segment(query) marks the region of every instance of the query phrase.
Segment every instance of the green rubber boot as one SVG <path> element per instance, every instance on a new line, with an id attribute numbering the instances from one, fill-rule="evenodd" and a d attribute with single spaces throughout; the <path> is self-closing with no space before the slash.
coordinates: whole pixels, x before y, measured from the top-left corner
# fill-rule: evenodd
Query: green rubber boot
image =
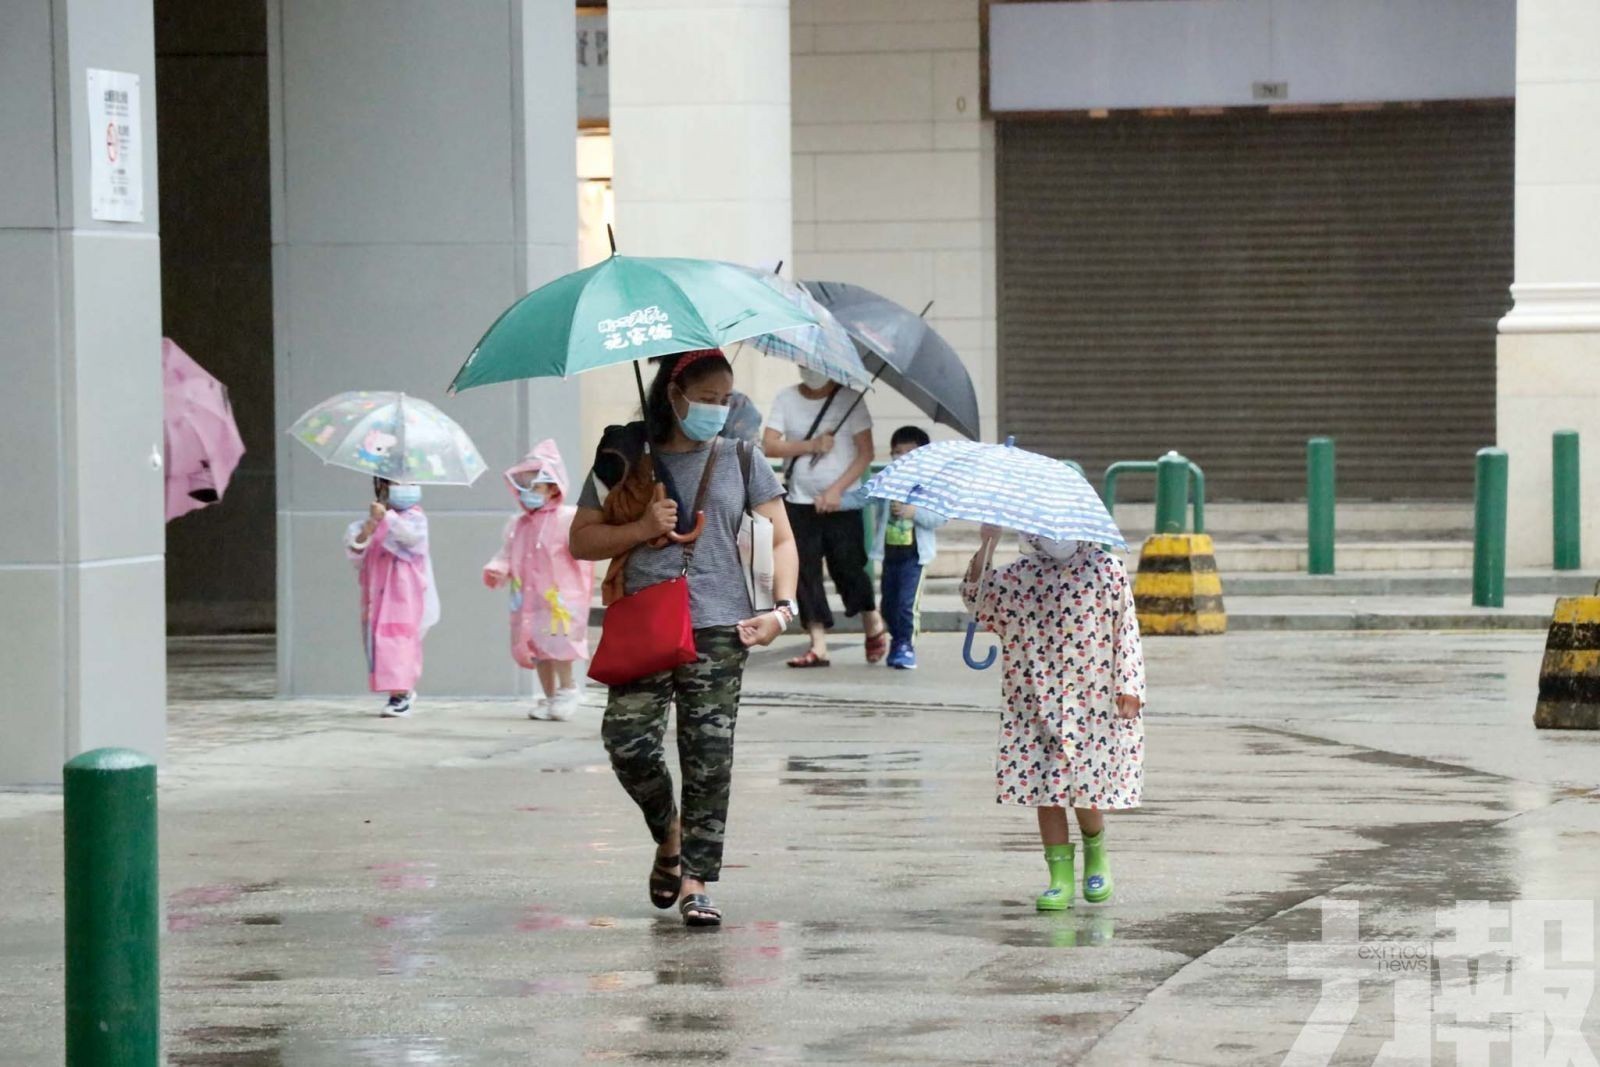
<path id="1" fill-rule="evenodd" d="M 1036 905 L 1039 911 L 1058 911 L 1070 909 L 1073 905 L 1075 891 L 1074 864 L 1074 845 L 1068 844 L 1059 846 L 1045 846 L 1045 856 L 1051 878 L 1049 888 L 1037 898 Z"/>
<path id="2" fill-rule="evenodd" d="M 1113 883 L 1108 859 L 1105 850 L 1105 833 L 1103 829 L 1100 834 L 1083 837 L 1084 868 L 1083 896 L 1087 902 L 1099 904 L 1109 900 L 1113 893 Z"/>

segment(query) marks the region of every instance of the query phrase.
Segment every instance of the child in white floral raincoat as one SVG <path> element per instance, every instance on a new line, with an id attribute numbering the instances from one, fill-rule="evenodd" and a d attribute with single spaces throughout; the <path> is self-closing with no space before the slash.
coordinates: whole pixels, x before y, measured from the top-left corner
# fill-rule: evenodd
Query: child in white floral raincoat
<path id="1" fill-rule="evenodd" d="M 1128 574 L 1119 558 L 1092 544 L 1023 536 L 1023 555 L 1005 568 L 986 569 L 1001 530 L 985 525 L 982 546 L 972 560 L 962 586 L 963 598 L 981 626 L 999 635 L 1003 649 L 1003 707 L 996 765 L 998 803 L 1036 807 L 1050 878 L 1049 888 L 1036 899 L 1039 910 L 1070 909 L 1075 895 L 1075 860 L 1066 809 L 1073 808 L 1084 844 L 1083 899 L 1094 904 L 1111 899 L 1113 885 L 1105 847 L 1104 811 L 1136 808 L 1140 803 L 1143 775 L 1145 673 L 1141 643 Z"/>

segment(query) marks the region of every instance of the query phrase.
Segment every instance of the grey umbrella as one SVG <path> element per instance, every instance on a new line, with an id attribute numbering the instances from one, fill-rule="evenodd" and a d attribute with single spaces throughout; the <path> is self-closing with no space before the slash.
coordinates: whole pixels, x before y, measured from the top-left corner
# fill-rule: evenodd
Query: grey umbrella
<path id="1" fill-rule="evenodd" d="M 861 286 L 833 282 L 803 282 L 804 286 L 845 328 L 855 342 L 868 370 L 936 421 L 976 441 L 980 437 L 978 404 L 972 380 L 956 351 L 928 325 L 922 316 Z"/>

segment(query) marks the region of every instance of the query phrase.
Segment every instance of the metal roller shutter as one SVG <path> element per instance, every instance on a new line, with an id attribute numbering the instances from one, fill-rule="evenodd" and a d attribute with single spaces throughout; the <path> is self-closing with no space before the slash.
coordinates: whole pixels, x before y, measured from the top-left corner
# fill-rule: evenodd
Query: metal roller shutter
<path id="1" fill-rule="evenodd" d="M 1118 459 L 1151 459 L 1174 447 L 1205 467 L 1214 499 L 1294 500 L 1304 495 L 1304 441 L 1317 433 L 1337 438 L 1341 496 L 1376 499 L 1470 497 L 1474 450 L 1494 441 L 1496 321 L 1507 311 L 1512 274 L 1513 110 L 1508 106 L 1358 112 L 998 122 L 997 173 L 1001 428 L 1027 447 L 1078 460 L 1094 473 Z"/>

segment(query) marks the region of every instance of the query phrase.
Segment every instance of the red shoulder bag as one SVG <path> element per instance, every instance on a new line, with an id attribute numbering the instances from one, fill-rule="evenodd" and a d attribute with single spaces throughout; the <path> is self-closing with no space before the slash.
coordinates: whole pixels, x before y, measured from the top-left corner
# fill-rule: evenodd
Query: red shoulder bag
<path id="1" fill-rule="evenodd" d="M 606 608 L 601 639 L 589 667 L 589 677 L 608 686 L 623 686 L 657 673 L 695 662 L 699 657 L 695 645 L 687 577 L 698 539 L 683 545 L 683 567 L 679 576 L 619 598 Z M 702 512 L 720 451 L 721 439 L 714 439 L 698 488 L 694 506 L 695 513 Z"/>

